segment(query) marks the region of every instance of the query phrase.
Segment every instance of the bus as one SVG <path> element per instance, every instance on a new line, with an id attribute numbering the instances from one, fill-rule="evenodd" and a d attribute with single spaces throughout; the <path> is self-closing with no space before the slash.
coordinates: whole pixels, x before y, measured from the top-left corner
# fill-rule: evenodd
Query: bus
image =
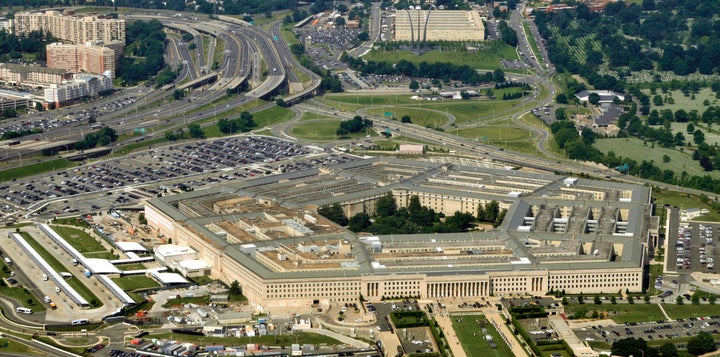
<path id="1" fill-rule="evenodd" d="M 17 307 L 16 310 L 17 313 L 32 314 L 33 312 L 33 310 L 29 308 L 21 307 Z"/>

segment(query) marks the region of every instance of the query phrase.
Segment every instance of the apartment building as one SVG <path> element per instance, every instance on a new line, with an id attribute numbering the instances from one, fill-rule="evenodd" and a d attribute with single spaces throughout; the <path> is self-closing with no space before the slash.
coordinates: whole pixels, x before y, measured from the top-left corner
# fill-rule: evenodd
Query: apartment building
<path id="1" fill-rule="evenodd" d="M 20 37 L 36 30 L 49 31 L 55 38 L 75 44 L 81 44 L 89 42 L 101 41 L 106 44 L 114 42 L 118 42 L 125 43 L 125 20 L 95 15 L 69 16 L 54 10 L 42 12 L 29 12 L 19 13 L 15 15 L 14 24 L 14 33 Z"/>
<path id="2" fill-rule="evenodd" d="M 13 85 L 21 85 L 35 87 L 44 87 L 50 84 L 58 84 L 73 77 L 72 74 L 66 70 L 60 69 L 54 69 L 45 67 L 7 63 L 0 64 L 0 80 Z"/>
<path id="3" fill-rule="evenodd" d="M 95 74 L 108 75 L 113 79 L 115 72 L 115 51 L 109 48 L 101 46 L 95 46 L 89 43 L 80 45 L 76 44 L 54 43 L 46 46 L 47 58 L 47 67 L 51 68 L 62 69 L 76 73 L 90 73 Z"/>
<path id="4" fill-rule="evenodd" d="M 44 89 L 44 99 L 45 105 L 52 103 L 58 108 L 82 98 L 89 97 L 96 97 L 102 92 L 112 89 L 112 79 L 108 77 L 100 75 L 80 74 L 74 74 L 72 80 L 57 84 L 53 84 Z"/>

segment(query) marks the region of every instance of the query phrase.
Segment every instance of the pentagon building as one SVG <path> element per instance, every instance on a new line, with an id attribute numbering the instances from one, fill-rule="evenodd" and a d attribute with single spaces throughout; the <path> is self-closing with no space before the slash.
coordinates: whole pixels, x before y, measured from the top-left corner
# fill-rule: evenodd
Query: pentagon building
<path id="1" fill-rule="evenodd" d="M 657 244 L 658 218 L 651 216 L 650 187 L 509 170 L 501 170 L 394 159 L 376 159 L 351 162 L 335 166 L 273 176 L 153 199 L 146 202 L 145 215 L 152 229 L 170 238 L 174 244 L 192 247 L 211 267 L 211 276 L 229 283 L 237 279 L 251 304 L 262 310 L 280 306 L 292 307 L 357 301 L 360 295 L 371 301 L 394 297 L 432 298 L 525 295 L 542 295 L 550 291 L 564 290 L 568 293 L 592 293 L 642 290 L 646 251 Z M 476 214 L 478 206 L 494 200 L 509 210 L 501 226 L 494 230 L 446 234 L 416 234 L 381 236 L 355 235 L 315 213 L 319 206 L 339 203 L 349 216 L 359 212 L 373 214 L 376 200 L 392 192 L 399 206 L 407 206 L 410 196 L 417 195 L 423 205 L 448 215 L 458 211 Z"/>

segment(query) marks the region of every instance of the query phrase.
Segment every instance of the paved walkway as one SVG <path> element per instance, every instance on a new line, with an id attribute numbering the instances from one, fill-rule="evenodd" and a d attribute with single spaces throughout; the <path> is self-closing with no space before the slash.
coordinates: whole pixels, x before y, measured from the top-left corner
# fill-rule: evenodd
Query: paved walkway
<path id="1" fill-rule="evenodd" d="M 564 340 L 572 350 L 576 356 L 587 357 L 592 357 L 600 355 L 580 340 L 571 329 L 568 323 L 558 315 L 548 316 L 549 324 L 558 336 L 558 338 Z M 597 324 L 598 320 L 593 322 Z"/>
<path id="2" fill-rule="evenodd" d="M 453 328 L 451 319 L 448 315 L 443 313 L 435 316 L 439 326 L 440 326 L 452 352 L 454 357 L 465 357 L 467 356 Z"/>

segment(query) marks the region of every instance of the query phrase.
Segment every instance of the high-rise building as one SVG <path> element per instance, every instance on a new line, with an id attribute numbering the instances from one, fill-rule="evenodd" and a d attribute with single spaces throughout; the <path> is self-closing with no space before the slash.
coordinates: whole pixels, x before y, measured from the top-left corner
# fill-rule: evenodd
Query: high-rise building
<path id="1" fill-rule="evenodd" d="M 47 57 L 47 67 L 52 68 L 64 69 L 75 73 L 80 72 L 109 75 L 114 78 L 115 66 L 115 60 L 114 51 L 109 48 L 101 46 L 95 46 L 89 43 L 84 45 L 72 44 L 53 43 L 46 47 Z"/>
<path id="2" fill-rule="evenodd" d="M 48 31 L 55 37 L 61 40 L 77 44 L 81 44 L 100 41 L 105 44 L 116 42 L 125 43 L 125 20 L 95 15 L 75 16 L 67 16 L 58 11 L 48 11 L 44 12 L 26 12 L 16 14 L 14 20 L 14 33 L 20 37 L 36 30 Z"/>

